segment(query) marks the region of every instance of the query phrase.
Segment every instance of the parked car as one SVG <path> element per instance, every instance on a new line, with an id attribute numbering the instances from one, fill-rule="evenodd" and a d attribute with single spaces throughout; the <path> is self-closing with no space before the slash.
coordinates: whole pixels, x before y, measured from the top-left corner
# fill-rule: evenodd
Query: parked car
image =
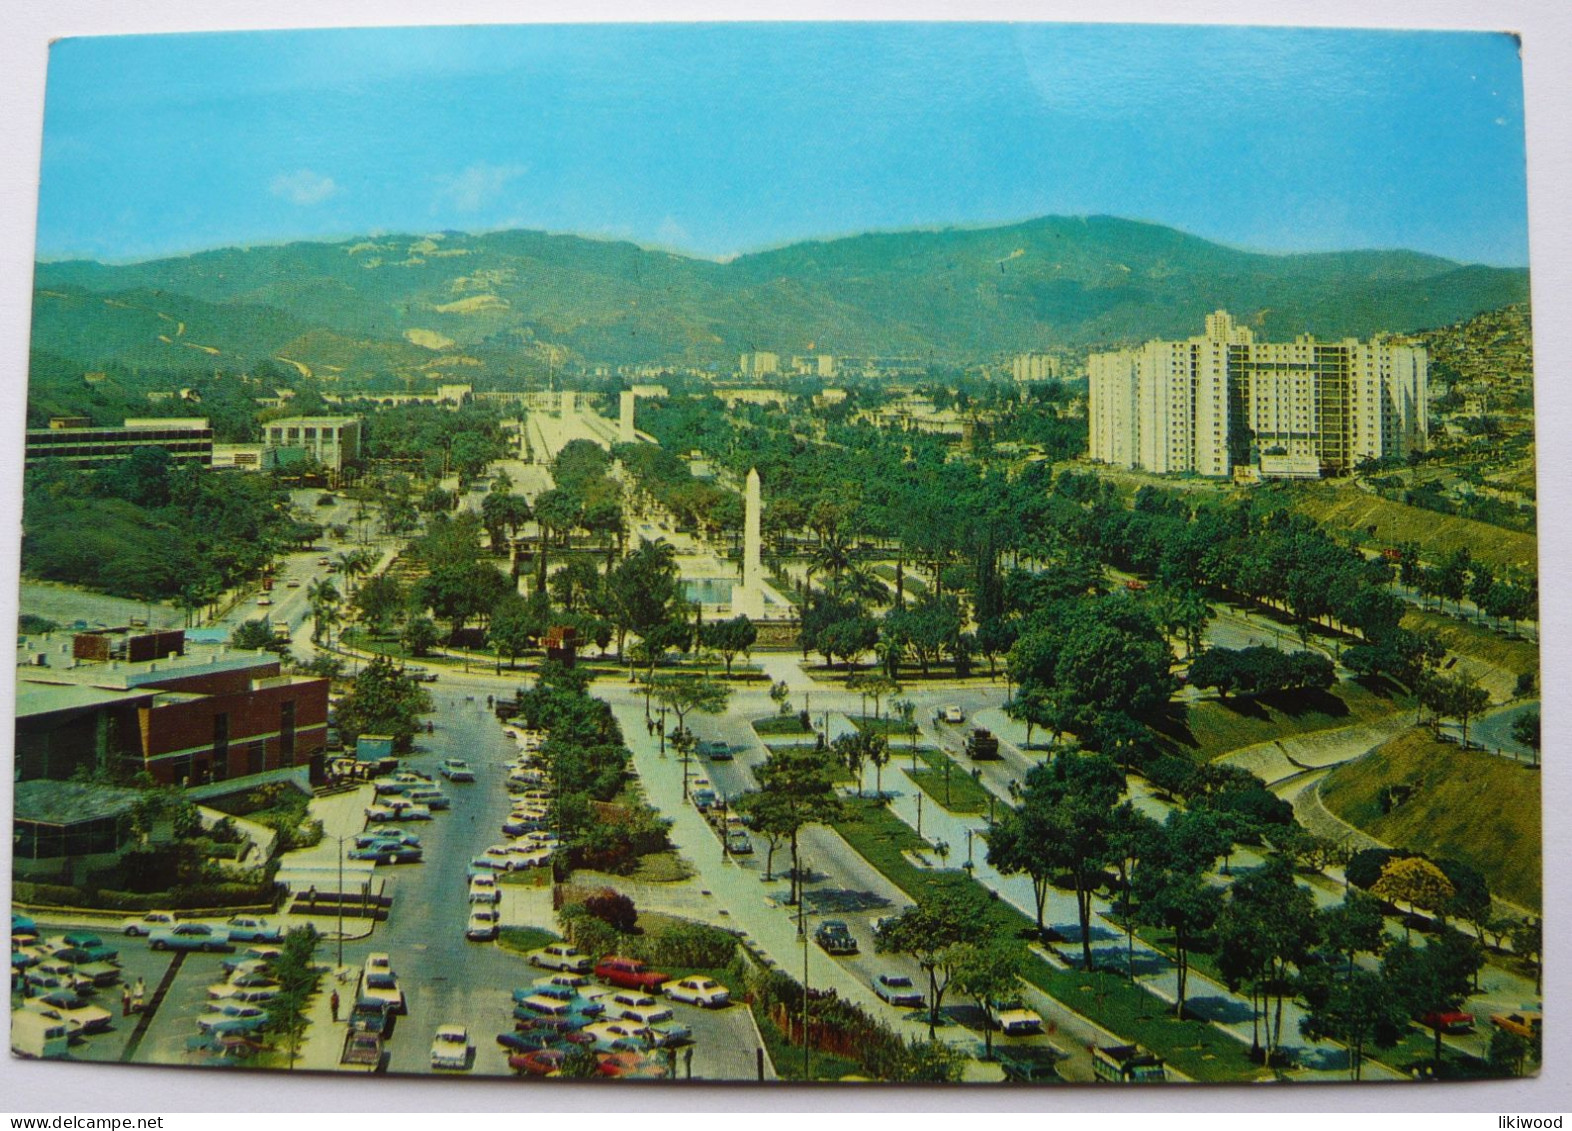
<path id="1" fill-rule="evenodd" d="M 375 1034 L 385 1036 L 391 1023 L 392 1012 L 386 1000 L 378 998 L 361 996 L 356 999 L 349 1016 L 349 1026 L 352 1031 Z"/>
<path id="2" fill-rule="evenodd" d="M 553 1075 L 559 1071 L 567 1056 L 567 1051 L 559 1047 L 536 1048 L 508 1056 L 508 1064 L 513 1070 L 522 1074 L 543 1077 Z"/>
<path id="3" fill-rule="evenodd" d="M 93 979 L 76 966 L 56 960 L 40 961 L 26 971 L 26 983 L 42 993 L 61 990 L 76 994 L 89 993 L 94 987 Z"/>
<path id="4" fill-rule="evenodd" d="M 1019 1001 L 1010 1001 L 999 1004 L 995 1013 L 995 1021 L 1000 1031 L 1008 1035 L 1018 1035 L 1041 1032 L 1043 1024 L 1042 1017 Z"/>
<path id="5" fill-rule="evenodd" d="M 499 902 L 501 897 L 500 888 L 494 875 L 488 874 L 473 877 L 469 882 L 468 897 L 470 903 L 482 903 L 493 904 Z"/>
<path id="6" fill-rule="evenodd" d="M 733 855 L 751 855 L 755 851 L 752 841 L 747 832 L 739 829 L 726 832 L 726 850 Z"/>
<path id="7" fill-rule="evenodd" d="M 594 965 L 592 959 L 567 943 L 554 943 L 530 952 L 526 957 L 530 964 L 541 968 L 585 974 L 590 973 Z"/>
<path id="8" fill-rule="evenodd" d="M 421 840 L 419 835 L 402 826 L 395 824 L 380 824 L 368 827 L 357 839 L 357 845 L 362 838 L 391 840 L 412 847 L 421 847 Z"/>
<path id="9" fill-rule="evenodd" d="M 1473 1032 L 1475 1026 L 1475 1016 L 1469 1013 L 1460 1011 L 1433 1011 L 1422 1015 L 1421 1024 L 1428 1028 L 1450 1034 Z"/>
<path id="10" fill-rule="evenodd" d="M 725 986 L 711 978 L 699 975 L 690 976 L 668 982 L 664 986 L 665 996 L 671 1000 L 706 1007 L 717 1008 L 726 1005 L 729 1001 L 729 991 Z"/>
<path id="11" fill-rule="evenodd" d="M 648 964 L 636 959 L 620 956 L 607 956 L 593 968 L 597 978 L 617 988 L 656 991 L 670 979 L 669 975 L 651 968 Z"/>
<path id="12" fill-rule="evenodd" d="M 695 807 L 701 812 L 707 812 L 718 804 L 719 800 L 715 792 L 710 789 L 696 789 L 691 792 L 690 797 Z"/>
<path id="13" fill-rule="evenodd" d="M 413 805 L 423 805 L 434 812 L 449 809 L 451 805 L 451 801 L 441 790 L 430 787 L 418 787 L 405 794 Z"/>
<path id="14" fill-rule="evenodd" d="M 460 1025 L 442 1025 L 437 1030 L 431 1047 L 430 1064 L 433 1069 L 468 1070 L 474 1049 L 465 1027 Z"/>
<path id="15" fill-rule="evenodd" d="M 458 759 L 449 758 L 442 761 L 439 765 L 438 770 L 447 780 L 455 782 L 473 782 L 475 778 L 474 773 L 466 761 Z"/>
<path id="16" fill-rule="evenodd" d="M 233 974 L 239 972 L 265 972 L 270 962 L 281 954 L 281 948 L 270 946 L 257 946 L 253 945 L 223 960 L 220 966 L 227 972 Z"/>
<path id="17" fill-rule="evenodd" d="M 208 998 L 216 1000 L 229 1000 L 248 1003 L 259 1003 L 268 1001 L 277 996 L 281 990 L 280 984 L 265 978 L 260 980 L 238 983 L 234 981 L 209 986 L 207 990 Z"/>
<path id="18" fill-rule="evenodd" d="M 367 971 L 363 973 L 360 997 L 381 1001 L 390 1012 L 398 1014 L 407 1012 L 407 1002 L 396 976 L 390 972 Z"/>
<path id="19" fill-rule="evenodd" d="M 654 1025 L 671 1020 L 674 1015 L 672 1009 L 648 994 L 635 991 L 621 991 L 610 995 L 607 1005 L 608 1012 L 622 1019 L 635 1021 L 644 1025 Z"/>
<path id="20" fill-rule="evenodd" d="M 658 1030 L 633 1021 L 613 1020 L 594 1023 L 585 1027 L 584 1033 L 593 1038 L 597 1049 L 608 1051 L 627 1051 L 662 1047 L 667 1043 L 665 1035 Z"/>
<path id="21" fill-rule="evenodd" d="M 269 923 L 266 919 L 248 916 L 232 916 L 224 925 L 230 942 L 281 942 L 283 938 L 283 931 L 281 927 Z"/>
<path id="22" fill-rule="evenodd" d="M 1492 1015 L 1490 1019 L 1492 1025 L 1501 1030 L 1530 1039 L 1542 1033 L 1542 1013 L 1538 1011 L 1520 1010 L 1508 1013 Z"/>
<path id="23" fill-rule="evenodd" d="M 228 934 L 222 930 L 201 923 L 187 922 L 177 924 L 171 928 L 156 930 L 150 935 L 150 945 L 153 950 L 206 951 L 220 951 L 229 948 Z"/>
<path id="24" fill-rule="evenodd" d="M 471 911 L 465 933 L 466 938 L 472 941 L 489 941 L 498 937 L 500 915 L 496 909 L 491 907 L 480 907 Z"/>
<path id="25" fill-rule="evenodd" d="M 63 949 L 67 948 L 87 952 L 87 957 L 81 961 L 96 962 L 112 962 L 117 960 L 119 951 L 106 945 L 100 936 L 92 932 L 74 931 L 63 936 L 60 941 Z"/>
<path id="26" fill-rule="evenodd" d="M 827 920 L 815 930 L 815 941 L 826 953 L 834 955 L 858 954 L 858 945 L 845 922 L 837 920 Z"/>
<path id="27" fill-rule="evenodd" d="M 173 927 L 177 921 L 176 913 L 164 911 L 149 911 L 140 916 L 127 918 L 122 923 L 123 933 L 128 936 L 149 936 L 154 929 Z"/>
<path id="28" fill-rule="evenodd" d="M 12 911 L 11 918 L 11 934 L 13 941 L 26 941 L 36 939 L 40 934 L 35 921 L 25 915 Z"/>
<path id="29" fill-rule="evenodd" d="M 372 860 L 376 865 L 392 865 L 420 863 L 423 859 L 423 851 L 420 847 L 386 844 L 377 849 L 358 850 L 351 854 L 352 858 Z"/>
<path id="30" fill-rule="evenodd" d="M 93 1004 L 83 997 L 65 990 L 55 990 L 35 998 L 27 999 L 24 1003 L 26 1008 L 64 1022 L 70 1035 L 87 1034 L 101 1031 L 110 1028 L 113 1016 L 109 1010 Z"/>
<path id="31" fill-rule="evenodd" d="M 925 998 L 922 992 L 916 988 L 911 978 L 900 974 L 880 974 L 875 979 L 873 988 L 877 996 L 882 1000 L 894 1006 L 910 1008 L 921 1008 L 925 1003 Z"/>
<path id="32" fill-rule="evenodd" d="M 256 1011 L 240 1015 L 208 1014 L 198 1019 L 198 1027 L 201 1032 L 214 1036 L 251 1034 L 259 1031 L 267 1025 L 268 1019 L 266 1011 L 256 1007 L 249 1007 Z"/>

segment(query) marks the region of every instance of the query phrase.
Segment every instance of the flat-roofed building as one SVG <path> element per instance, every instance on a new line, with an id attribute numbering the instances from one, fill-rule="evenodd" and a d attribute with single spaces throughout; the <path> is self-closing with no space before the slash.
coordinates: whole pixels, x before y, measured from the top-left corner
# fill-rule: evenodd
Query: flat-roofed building
<path id="1" fill-rule="evenodd" d="M 81 418 L 63 418 L 44 429 L 27 429 L 25 440 L 25 464 L 30 467 L 45 460 L 60 460 L 73 467 L 91 469 L 123 461 L 139 448 L 149 447 L 165 450 L 176 465 L 192 464 L 211 467 L 213 454 L 213 431 L 207 418 L 127 419 L 121 428 L 83 427 Z"/>
<path id="2" fill-rule="evenodd" d="M 160 784 L 206 785 L 293 767 L 307 767 L 318 778 L 327 736 L 328 680 L 281 674 L 279 657 L 269 652 L 184 648 L 184 655 L 164 639 L 179 633 L 157 635 L 168 650 L 162 658 L 139 661 L 82 659 L 103 653 L 103 635 L 28 637 L 19 651 L 16 706 L 16 772 L 18 780 L 68 779 L 79 771 L 128 776 L 144 769 Z M 141 655 L 137 635 L 130 635 L 120 648 L 111 643 L 108 655 Z"/>
<path id="3" fill-rule="evenodd" d="M 318 417 L 291 417 L 274 420 L 264 424 L 264 444 L 267 449 L 302 449 L 319 464 L 335 472 L 343 471 L 344 465 L 360 459 L 362 418 L 355 416 L 322 416 Z"/>

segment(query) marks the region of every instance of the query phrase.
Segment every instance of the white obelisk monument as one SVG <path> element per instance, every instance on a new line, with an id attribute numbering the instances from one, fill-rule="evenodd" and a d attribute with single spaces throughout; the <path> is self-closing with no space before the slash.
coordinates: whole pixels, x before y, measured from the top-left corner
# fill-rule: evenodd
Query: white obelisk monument
<path id="1" fill-rule="evenodd" d="M 732 602 L 732 615 L 745 615 L 754 620 L 762 618 L 764 608 L 761 551 L 761 501 L 760 478 L 756 469 L 751 469 L 746 479 L 745 503 L 743 582 L 734 591 Z"/>
<path id="2" fill-rule="evenodd" d="M 621 391 L 620 398 L 619 443 L 630 444 L 636 442 L 636 435 L 634 421 L 636 395 L 632 390 Z"/>

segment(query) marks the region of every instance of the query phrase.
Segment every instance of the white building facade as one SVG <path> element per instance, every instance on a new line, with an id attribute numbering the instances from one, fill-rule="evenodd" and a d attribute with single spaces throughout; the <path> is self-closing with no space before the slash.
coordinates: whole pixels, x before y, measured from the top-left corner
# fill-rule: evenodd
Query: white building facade
<path id="1" fill-rule="evenodd" d="M 1166 474 L 1230 475 L 1240 468 L 1270 475 L 1345 474 L 1364 459 L 1405 456 L 1427 444 L 1427 356 L 1424 348 L 1379 336 L 1369 341 L 1320 342 L 1306 334 L 1288 343 L 1257 342 L 1252 332 L 1220 310 L 1207 318 L 1205 334 L 1185 341 L 1152 341 L 1132 349 L 1092 355 L 1088 361 L 1091 458 L 1108 464 Z"/>

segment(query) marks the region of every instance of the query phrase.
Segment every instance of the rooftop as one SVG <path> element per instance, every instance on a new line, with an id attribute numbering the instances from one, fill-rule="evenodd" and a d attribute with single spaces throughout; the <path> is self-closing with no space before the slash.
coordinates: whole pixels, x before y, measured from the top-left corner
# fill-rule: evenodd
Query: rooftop
<path id="1" fill-rule="evenodd" d="M 80 782 L 37 779 L 16 783 L 14 787 L 14 816 L 19 821 L 61 826 L 80 824 L 95 820 L 115 817 L 130 811 L 140 796 L 137 790 L 113 786 Z"/>

